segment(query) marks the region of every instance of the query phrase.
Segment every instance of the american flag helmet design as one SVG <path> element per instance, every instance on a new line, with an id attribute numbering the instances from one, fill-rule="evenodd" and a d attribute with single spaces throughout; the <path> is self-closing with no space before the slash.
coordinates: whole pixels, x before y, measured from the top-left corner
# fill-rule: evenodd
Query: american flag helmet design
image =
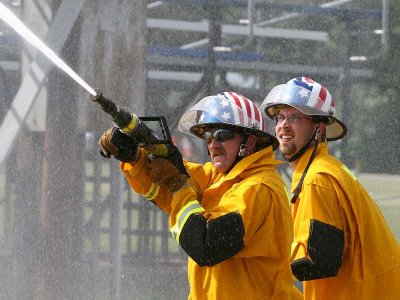
<path id="1" fill-rule="evenodd" d="M 327 125 L 327 140 L 331 141 L 340 139 L 346 134 L 347 130 L 346 126 L 336 118 L 336 110 L 334 101 L 329 91 L 322 85 L 307 77 L 298 77 L 293 79 L 292 79 L 285 84 L 275 86 L 268 94 L 262 103 L 260 108 L 269 118 L 273 118 L 277 113 L 282 105 L 288 105 L 297 109 L 301 112 L 307 115 L 324 116 L 328 117 L 329 121 Z"/>
<path id="2" fill-rule="evenodd" d="M 264 116 L 258 106 L 244 96 L 234 92 L 222 92 L 222 93 L 204 98 L 186 112 L 184 113 L 179 122 L 178 129 L 182 132 L 195 135 L 196 136 L 202 138 L 205 131 L 210 128 L 233 128 L 240 131 L 254 134 L 261 138 L 267 138 L 271 140 L 275 143 L 276 138 L 265 131 L 266 126 Z"/>

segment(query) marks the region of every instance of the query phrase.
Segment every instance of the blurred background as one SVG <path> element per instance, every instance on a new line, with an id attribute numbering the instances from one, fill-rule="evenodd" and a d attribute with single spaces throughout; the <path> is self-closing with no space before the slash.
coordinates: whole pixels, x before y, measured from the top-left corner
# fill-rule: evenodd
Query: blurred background
<path id="1" fill-rule="evenodd" d="M 236 91 L 260 104 L 272 87 L 299 76 L 307 76 L 327 87 L 335 99 L 338 117 L 348 126 L 348 135 L 342 140 L 330 145 L 333 154 L 343 160 L 355 173 L 380 206 L 396 236 L 400 239 L 400 160 L 398 152 L 400 145 L 399 81 L 400 77 L 400 7 L 397 0 L 247 0 L 182 0 L 178 1 L 100 0 L 0 0 L 15 15 L 91 87 L 101 90 L 105 96 L 140 116 L 165 116 L 174 141 L 187 159 L 199 162 L 207 161 L 207 151 L 202 142 L 179 133 L 176 128 L 181 114 L 203 97 L 223 91 Z M 103 132 L 112 126 L 110 119 L 90 97 L 89 93 L 0 19 L 0 299 L 186 299 L 188 292 L 185 254 L 170 236 L 167 216 L 130 190 L 121 174 L 116 159 L 107 160 L 98 155 L 97 142 Z M 290 187 L 290 171 L 283 166 L 280 171 Z"/>

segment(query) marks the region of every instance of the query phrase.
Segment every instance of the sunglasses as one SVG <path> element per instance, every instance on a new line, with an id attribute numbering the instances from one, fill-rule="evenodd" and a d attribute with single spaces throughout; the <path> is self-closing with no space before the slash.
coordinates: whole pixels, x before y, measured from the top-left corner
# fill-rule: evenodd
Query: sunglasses
<path id="1" fill-rule="evenodd" d="M 204 133 L 203 137 L 207 144 L 210 144 L 212 141 L 212 139 L 216 139 L 216 141 L 220 143 L 225 142 L 231 140 L 236 137 L 236 132 L 231 130 L 225 129 L 219 129 L 213 132 L 207 131 Z"/>

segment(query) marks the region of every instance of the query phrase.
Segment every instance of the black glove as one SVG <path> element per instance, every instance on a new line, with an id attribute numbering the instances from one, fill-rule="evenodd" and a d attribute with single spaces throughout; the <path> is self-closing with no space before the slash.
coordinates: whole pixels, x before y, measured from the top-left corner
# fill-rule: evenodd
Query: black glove
<path id="1" fill-rule="evenodd" d="M 117 127 L 114 127 L 109 129 L 103 134 L 98 143 L 98 145 L 100 148 L 100 153 L 103 157 L 108 158 L 112 156 L 119 160 L 123 162 L 132 162 L 136 160 L 136 155 L 138 148 L 138 144 L 136 140 L 128 136 L 120 131 Z"/>
<path id="2" fill-rule="evenodd" d="M 182 155 L 179 150 L 174 144 L 171 143 L 167 145 L 169 155 L 165 158 L 168 160 L 178 169 L 179 173 L 186 176 L 186 177 L 190 177 L 183 162 L 183 158 Z"/>

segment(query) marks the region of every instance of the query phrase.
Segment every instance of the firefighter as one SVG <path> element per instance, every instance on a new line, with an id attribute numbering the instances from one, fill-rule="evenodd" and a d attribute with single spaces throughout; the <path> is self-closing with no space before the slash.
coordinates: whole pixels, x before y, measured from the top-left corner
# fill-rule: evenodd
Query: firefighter
<path id="1" fill-rule="evenodd" d="M 112 128 L 105 133 L 98 143 L 105 156 L 113 155 L 122 161 L 120 167 L 132 188 L 166 212 L 169 216 L 171 234 L 188 255 L 188 276 L 190 288 L 189 299 L 290 299 L 293 287 L 290 266 L 290 246 L 293 238 L 289 202 L 285 185 L 275 168 L 278 163 L 274 156 L 274 151 L 277 146 L 277 139 L 264 131 L 265 121 L 259 108 L 248 99 L 236 93 L 226 92 L 220 94 L 206 97 L 201 100 L 181 117 L 178 127 L 180 131 L 191 134 L 202 139 L 206 143 L 211 161 L 203 165 L 183 160 L 176 146 L 169 145 L 169 158 L 152 158 L 146 150 L 137 146 L 134 141 Z"/>
<path id="2" fill-rule="evenodd" d="M 260 108 L 269 118 L 273 119 L 276 125 L 275 132 L 280 144 L 279 149 L 293 171 L 292 184 L 292 218 L 294 222 L 294 241 L 292 246 L 291 265 L 293 275 L 299 280 L 304 282 L 304 299 L 336 299 L 368 300 L 385 299 L 400 299 L 400 253 L 399 244 L 374 201 L 352 173 L 343 163 L 328 153 L 328 141 L 338 140 L 344 137 L 347 131 L 346 127 L 335 115 L 335 105 L 331 95 L 327 89 L 308 77 L 297 77 L 284 84 L 275 86 L 267 95 Z"/>

